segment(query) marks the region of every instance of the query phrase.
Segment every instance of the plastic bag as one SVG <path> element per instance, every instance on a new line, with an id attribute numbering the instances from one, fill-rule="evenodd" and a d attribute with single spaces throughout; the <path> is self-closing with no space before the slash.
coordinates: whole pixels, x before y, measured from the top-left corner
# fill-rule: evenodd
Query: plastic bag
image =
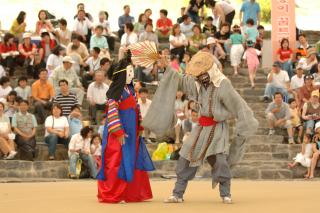
<path id="1" fill-rule="evenodd" d="M 152 159 L 153 161 L 166 160 L 169 153 L 169 147 L 167 143 L 163 142 L 164 143 L 159 143 L 157 149 L 153 152 L 152 157 Z"/>

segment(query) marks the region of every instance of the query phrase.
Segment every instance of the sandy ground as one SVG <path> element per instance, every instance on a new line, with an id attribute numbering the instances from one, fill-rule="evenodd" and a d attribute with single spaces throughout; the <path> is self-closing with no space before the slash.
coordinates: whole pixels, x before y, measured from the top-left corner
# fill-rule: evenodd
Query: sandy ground
<path id="1" fill-rule="evenodd" d="M 47 183 L 4 183 L 0 184 L 0 212 L 22 213 L 52 213 L 118 213 L 122 212 L 131 213 L 135 212 L 146 213 L 185 213 L 189 212 L 202 213 L 208 212 L 213 213 L 217 212 L 230 213 L 240 212 L 253 213 L 278 213 L 312 212 L 318 208 L 320 197 L 320 181 L 280 181 L 276 182 L 266 181 L 243 181 L 239 180 L 233 181 L 232 190 L 234 204 L 230 205 L 222 204 L 217 190 L 210 190 L 210 181 L 196 181 L 190 182 L 183 204 L 163 204 L 162 200 L 171 193 L 174 182 L 170 181 L 152 181 L 152 186 L 154 195 L 154 199 L 149 202 L 125 204 L 102 204 L 97 202 L 96 195 L 96 182 L 92 181 L 59 182 Z"/>

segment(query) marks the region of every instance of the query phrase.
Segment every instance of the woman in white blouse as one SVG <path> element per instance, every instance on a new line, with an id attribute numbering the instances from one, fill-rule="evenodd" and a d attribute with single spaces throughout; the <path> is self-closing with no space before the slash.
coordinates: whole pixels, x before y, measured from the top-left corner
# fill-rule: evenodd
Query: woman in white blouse
<path id="1" fill-rule="evenodd" d="M 63 144 L 67 147 L 70 140 L 69 131 L 69 124 L 67 118 L 68 117 L 62 116 L 62 109 L 60 105 L 58 104 L 54 104 L 52 108 L 52 115 L 46 118 L 45 123 L 45 129 L 46 127 L 45 136 L 45 143 L 48 144 L 49 156 L 49 160 L 54 160 L 55 158 L 56 144 Z"/>
<path id="2" fill-rule="evenodd" d="M 76 166 L 78 159 L 85 161 L 89 168 L 91 177 L 96 179 L 97 171 L 95 161 L 92 155 L 91 156 L 90 143 L 93 132 L 93 128 L 87 126 L 83 128 L 82 128 L 80 132 L 72 136 L 72 137 L 69 144 L 69 149 L 68 153 L 70 161 L 70 178 L 77 178 L 76 170 Z"/>
<path id="3" fill-rule="evenodd" d="M 63 57 L 64 57 L 66 53 L 66 49 L 60 45 L 58 45 L 52 49 L 52 53 L 49 56 L 47 61 L 47 65 L 46 69 L 48 70 L 48 75 L 50 76 L 53 70 L 59 66 L 61 66 L 63 63 Z"/>
<path id="4" fill-rule="evenodd" d="M 138 38 L 137 34 L 133 32 L 134 28 L 133 24 L 131 23 L 126 23 L 125 26 L 124 30 L 125 32 L 121 38 L 121 41 L 120 46 L 121 44 L 119 51 L 119 60 L 121 60 L 124 56 L 124 55 L 127 51 L 127 47 L 131 44 L 138 42 Z"/>
<path id="5" fill-rule="evenodd" d="M 182 32 L 181 34 L 180 26 L 179 24 L 175 24 L 173 27 L 172 34 L 169 38 L 170 46 L 170 53 L 173 55 L 179 55 L 179 58 L 180 62 L 182 61 L 184 53 L 185 53 L 185 48 L 188 44 L 188 41 L 186 37 Z"/>

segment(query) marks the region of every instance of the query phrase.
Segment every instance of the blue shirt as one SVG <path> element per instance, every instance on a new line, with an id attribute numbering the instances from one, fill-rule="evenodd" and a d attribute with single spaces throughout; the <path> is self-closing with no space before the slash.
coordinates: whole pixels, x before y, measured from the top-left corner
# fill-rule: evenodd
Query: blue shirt
<path id="1" fill-rule="evenodd" d="M 125 24 L 128 23 L 133 23 L 134 21 L 134 17 L 127 15 L 123 15 L 119 17 L 118 20 L 118 25 L 120 29 L 124 29 Z"/>
<path id="2" fill-rule="evenodd" d="M 259 36 L 259 32 L 256 27 L 248 27 L 245 31 L 245 35 L 248 36 L 247 40 L 250 40 L 254 42 L 254 43 L 256 42 L 256 38 Z"/>
<path id="3" fill-rule="evenodd" d="M 261 12 L 260 11 L 260 7 L 258 3 L 256 2 L 252 3 L 249 1 L 244 3 L 243 3 L 241 8 L 240 11 L 243 12 L 243 24 L 246 24 L 246 21 L 251 18 L 252 19 L 253 19 L 255 24 L 257 24 L 257 20 L 258 18 L 257 13 Z"/>
<path id="4" fill-rule="evenodd" d="M 80 133 L 80 132 L 82 128 L 83 127 L 82 122 L 80 119 L 74 118 L 70 118 L 69 116 L 68 120 L 69 122 L 70 136 L 72 136 L 76 134 Z"/>

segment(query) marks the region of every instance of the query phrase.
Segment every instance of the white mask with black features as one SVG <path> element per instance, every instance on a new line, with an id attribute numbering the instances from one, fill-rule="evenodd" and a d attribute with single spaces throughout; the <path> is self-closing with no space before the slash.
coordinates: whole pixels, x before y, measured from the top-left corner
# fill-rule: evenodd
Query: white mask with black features
<path id="1" fill-rule="evenodd" d="M 127 76 L 126 77 L 126 84 L 130 84 L 132 81 L 134 77 L 134 69 L 132 65 L 128 65 L 130 66 L 127 66 L 126 71 Z"/>

